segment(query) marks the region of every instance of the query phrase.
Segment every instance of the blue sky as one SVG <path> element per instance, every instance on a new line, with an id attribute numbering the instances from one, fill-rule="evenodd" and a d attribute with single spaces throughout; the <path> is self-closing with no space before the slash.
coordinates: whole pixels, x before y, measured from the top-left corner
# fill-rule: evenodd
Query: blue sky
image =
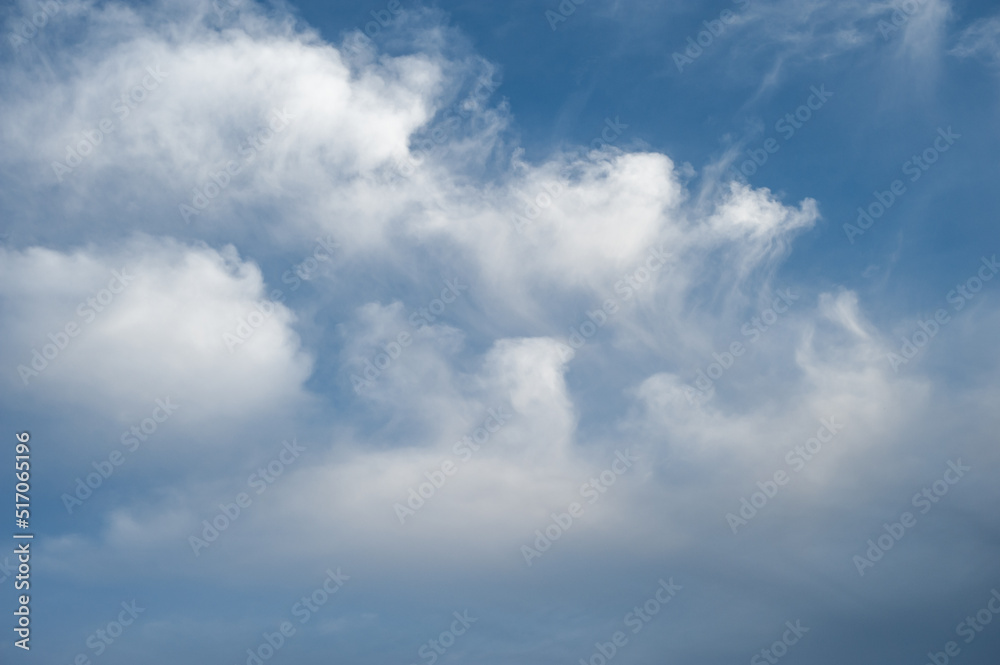
<path id="1" fill-rule="evenodd" d="M 125 4 L 57 0 L 6 4 L 0 63 L 0 323 L 3 333 L 0 413 L 12 463 L 16 432 L 31 432 L 31 653 L 15 647 L 12 630 L 0 643 L 2 663 L 459 663 L 772 663 L 990 662 L 1000 650 L 997 496 L 997 248 L 1000 16 L 991 2 L 786 0 L 722 2 L 410 2 L 257 4 L 248 0 Z M 13 539 L 0 553 L 0 607 L 15 610 Z M 12 496 L 12 472 L 0 484 Z"/>

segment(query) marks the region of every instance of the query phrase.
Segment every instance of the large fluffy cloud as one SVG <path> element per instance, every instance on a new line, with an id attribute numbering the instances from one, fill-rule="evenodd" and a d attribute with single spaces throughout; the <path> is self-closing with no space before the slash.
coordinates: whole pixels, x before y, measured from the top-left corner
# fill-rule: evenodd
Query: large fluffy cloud
<path id="1" fill-rule="evenodd" d="M 110 414 L 166 395 L 185 396 L 185 418 L 200 419 L 246 417 L 259 409 L 301 398 L 301 384 L 309 375 L 311 363 L 290 328 L 295 316 L 280 302 L 272 302 L 256 265 L 244 262 L 231 245 L 218 252 L 205 246 L 188 247 L 175 242 L 141 238 L 116 251 L 82 248 L 70 253 L 35 247 L 20 251 L 4 250 L 2 258 L 5 337 L 10 341 L 4 350 L 8 391 L 26 391 L 36 399 L 81 402 Z"/>

